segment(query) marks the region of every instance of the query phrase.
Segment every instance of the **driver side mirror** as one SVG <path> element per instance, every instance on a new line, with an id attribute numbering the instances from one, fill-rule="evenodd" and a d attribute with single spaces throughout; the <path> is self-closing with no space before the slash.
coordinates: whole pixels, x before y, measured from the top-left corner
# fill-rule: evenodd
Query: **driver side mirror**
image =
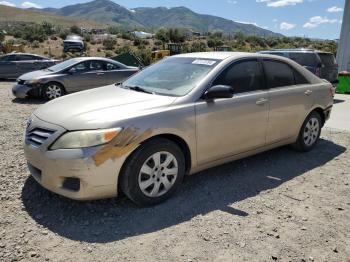
<path id="1" fill-rule="evenodd" d="M 233 96 L 233 89 L 231 86 L 225 85 L 217 85 L 210 87 L 205 93 L 203 96 L 204 99 L 208 99 L 208 100 L 212 99 L 221 98 L 232 98 Z"/>

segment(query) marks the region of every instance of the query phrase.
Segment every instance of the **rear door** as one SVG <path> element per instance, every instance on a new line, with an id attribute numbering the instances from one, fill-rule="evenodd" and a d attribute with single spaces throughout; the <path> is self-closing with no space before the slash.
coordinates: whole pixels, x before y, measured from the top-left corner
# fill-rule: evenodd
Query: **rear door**
<path id="1" fill-rule="evenodd" d="M 336 60 L 333 54 L 329 53 L 317 53 L 320 58 L 322 64 L 321 66 L 320 73 L 320 77 L 327 80 L 332 83 L 337 79 L 338 71 L 338 66 L 336 62 Z"/>
<path id="2" fill-rule="evenodd" d="M 17 66 L 16 60 L 16 56 L 13 54 L 10 55 L 2 56 L 0 60 L 0 78 L 14 78 L 18 77 Z"/>
<path id="3" fill-rule="evenodd" d="M 265 145 L 267 124 L 268 120 L 268 94 L 264 87 L 263 75 L 261 65 L 255 58 L 233 63 L 219 75 L 212 85 L 229 85 L 233 87 L 234 91 L 234 95 L 232 98 L 216 99 L 212 101 L 200 100 L 195 104 L 196 118 L 197 154 L 198 164 L 204 164 L 208 162 L 217 160 L 254 149 Z"/>
<path id="4" fill-rule="evenodd" d="M 280 61 L 268 59 L 263 60 L 264 69 L 266 76 L 270 105 L 269 116 L 269 121 L 267 131 L 267 143 L 270 144 L 285 140 L 294 136 L 299 132 L 300 124 L 302 123 L 313 103 L 313 94 L 309 84 L 303 75 L 286 63 Z"/>

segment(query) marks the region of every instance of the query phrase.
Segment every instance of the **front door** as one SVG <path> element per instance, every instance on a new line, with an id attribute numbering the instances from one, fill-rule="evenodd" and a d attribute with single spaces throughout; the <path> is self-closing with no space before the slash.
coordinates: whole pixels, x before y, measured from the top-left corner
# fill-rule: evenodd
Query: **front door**
<path id="1" fill-rule="evenodd" d="M 103 66 L 103 61 L 94 60 L 92 61 L 85 61 L 75 65 L 68 70 L 67 75 L 64 80 L 64 84 L 66 88 L 67 92 L 74 92 L 81 91 L 105 85 L 105 82 Z"/>
<path id="2" fill-rule="evenodd" d="M 229 85 L 233 87 L 234 91 L 234 96 L 230 98 L 211 100 L 200 100 L 195 104 L 196 118 L 197 154 L 197 160 L 199 165 L 258 148 L 265 145 L 269 106 L 268 101 L 268 94 L 264 87 L 264 81 L 261 64 L 256 59 L 236 62 L 223 71 L 212 85 Z"/>

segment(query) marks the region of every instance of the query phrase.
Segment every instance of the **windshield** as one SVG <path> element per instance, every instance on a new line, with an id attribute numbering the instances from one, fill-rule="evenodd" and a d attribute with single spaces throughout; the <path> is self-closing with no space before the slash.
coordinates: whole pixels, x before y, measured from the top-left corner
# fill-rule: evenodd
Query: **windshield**
<path id="1" fill-rule="evenodd" d="M 75 59 L 74 59 L 70 59 L 55 65 L 48 68 L 46 68 L 50 71 L 54 71 L 55 72 L 63 70 L 70 66 L 71 66 L 77 63 L 78 62 L 80 61 Z"/>
<path id="2" fill-rule="evenodd" d="M 123 85 L 125 87 L 141 89 L 148 92 L 173 96 L 183 96 L 190 92 L 219 62 L 219 60 L 194 58 L 175 57 L 173 58 L 167 58 L 147 68 L 124 82 Z"/>

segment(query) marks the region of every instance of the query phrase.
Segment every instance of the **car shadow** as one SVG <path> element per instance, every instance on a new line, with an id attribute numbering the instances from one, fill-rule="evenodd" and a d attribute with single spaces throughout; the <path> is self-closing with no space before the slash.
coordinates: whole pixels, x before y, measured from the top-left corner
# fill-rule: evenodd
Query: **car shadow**
<path id="1" fill-rule="evenodd" d="M 337 104 L 345 102 L 345 100 L 339 99 L 334 99 L 334 104 Z"/>
<path id="2" fill-rule="evenodd" d="M 167 201 L 157 206 L 146 208 L 141 208 L 136 206 L 124 196 L 114 199 L 85 202 L 76 202 L 54 194 L 42 188 L 32 177 L 28 177 L 23 188 L 21 197 L 26 211 L 35 221 L 53 232 L 70 239 L 92 243 L 105 243 L 124 239 L 130 237 L 157 231 L 188 221 L 197 216 L 206 214 L 212 211 L 219 210 L 232 215 L 232 220 L 249 216 L 249 210 L 241 210 L 231 207 L 232 204 L 257 195 L 263 191 L 278 187 L 282 184 L 313 169 L 323 165 L 346 151 L 346 148 L 327 140 L 321 140 L 314 151 L 306 153 L 298 153 L 286 147 L 280 148 L 204 171 L 195 175 L 186 177 L 179 192 Z"/>
<path id="3" fill-rule="evenodd" d="M 42 98 L 29 97 L 27 98 L 16 98 L 12 99 L 12 102 L 18 104 L 43 104 L 47 102 L 47 101 Z"/>

